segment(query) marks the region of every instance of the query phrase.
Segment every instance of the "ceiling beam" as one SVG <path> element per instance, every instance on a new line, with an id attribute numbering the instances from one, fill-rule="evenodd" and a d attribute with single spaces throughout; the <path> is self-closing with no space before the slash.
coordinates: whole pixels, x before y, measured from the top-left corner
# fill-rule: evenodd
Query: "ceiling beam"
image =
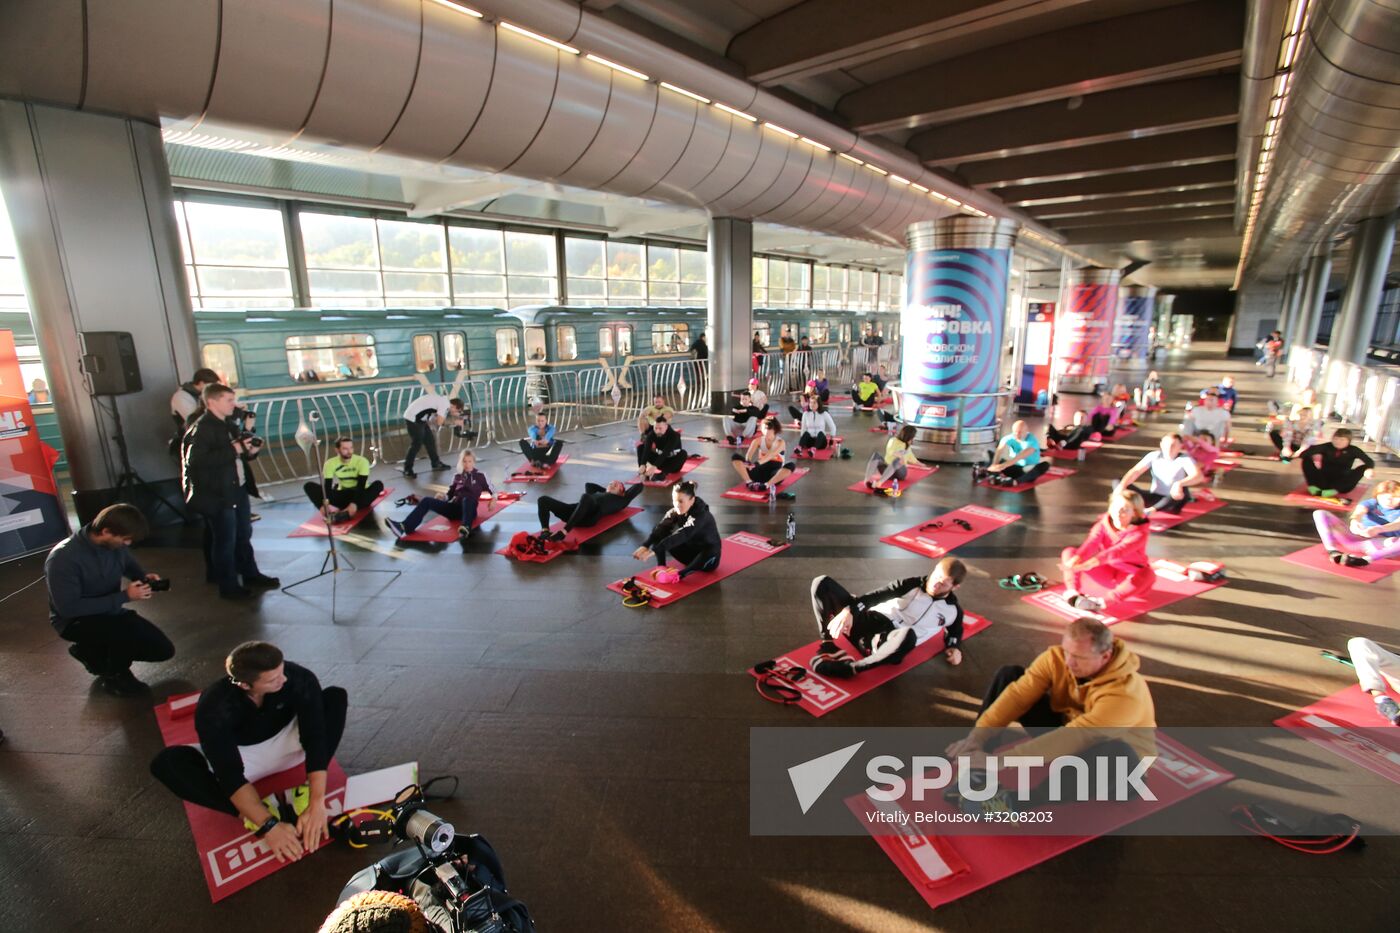
<path id="1" fill-rule="evenodd" d="M 1026 155 L 1056 150 L 1064 146 L 1083 146 L 1235 123 L 1238 117 L 1240 79 L 1236 74 L 1195 77 L 1085 95 L 1077 108 L 1062 100 L 1018 108 L 938 126 L 914 135 L 905 144 L 925 163 L 936 166 L 951 166 L 976 160 Z"/>
<path id="2" fill-rule="evenodd" d="M 1007 204 L 1018 206 L 1070 201 L 1092 197 L 1138 195 L 1214 187 L 1235 181 L 1234 162 L 1215 162 L 1179 168 L 1155 169 L 1048 183 L 1003 187 L 993 192 Z"/>
<path id="3" fill-rule="evenodd" d="M 1226 204 L 1189 207 L 1174 207 L 1155 210 L 1134 212 L 1127 214 L 1116 212 L 1085 215 L 1057 220 L 1050 225 L 1063 232 L 1094 227 L 1118 227 L 1206 219 L 1217 220 L 1222 219 L 1233 220 L 1233 199 Z"/>
<path id="4" fill-rule="evenodd" d="M 979 187 L 1016 184 L 1032 184 L 1132 171 L 1199 164 L 1234 159 L 1237 141 L 1236 128 L 1230 125 L 1146 138 L 1059 149 L 1051 152 L 997 159 L 959 165 L 957 173 L 968 184 Z"/>
<path id="5" fill-rule="evenodd" d="M 1227 183 L 1221 185 L 1185 191 L 1170 191 L 1151 194 L 1096 198 L 1091 200 L 1058 202 L 1030 209 L 1029 214 L 1052 225 L 1054 220 L 1091 214 L 1116 213 L 1131 213 L 1165 207 L 1183 207 L 1230 204 L 1235 203 L 1234 184 Z"/>
<path id="6" fill-rule="evenodd" d="M 985 114 L 1075 96 L 1202 74 L 1239 66 L 1244 27 L 1244 4 L 1198 0 L 1190 3 L 1062 29 L 961 56 L 880 81 L 846 95 L 837 103 L 837 111 L 860 133 L 875 133 L 945 123 Z"/>
<path id="7" fill-rule="evenodd" d="M 1107 227 L 1097 227 L 1065 231 L 1066 243 L 1073 244 L 1127 243 L 1134 241 L 1176 241 L 1188 239 L 1220 238 L 1237 236 L 1232 220 L 1217 220 L 1185 221 L 1155 224 L 1149 223 Z"/>

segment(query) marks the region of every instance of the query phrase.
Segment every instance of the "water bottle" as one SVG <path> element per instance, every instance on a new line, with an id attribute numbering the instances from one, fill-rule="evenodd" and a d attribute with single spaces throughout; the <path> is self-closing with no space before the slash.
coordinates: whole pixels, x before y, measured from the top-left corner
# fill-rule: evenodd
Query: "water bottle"
<path id="1" fill-rule="evenodd" d="M 892 482 L 892 494 L 895 498 L 900 496 L 900 482 L 896 477 Z"/>
<path id="2" fill-rule="evenodd" d="M 796 536 L 797 525 L 794 513 L 789 512 L 786 519 L 786 540 L 790 543 L 794 541 Z"/>

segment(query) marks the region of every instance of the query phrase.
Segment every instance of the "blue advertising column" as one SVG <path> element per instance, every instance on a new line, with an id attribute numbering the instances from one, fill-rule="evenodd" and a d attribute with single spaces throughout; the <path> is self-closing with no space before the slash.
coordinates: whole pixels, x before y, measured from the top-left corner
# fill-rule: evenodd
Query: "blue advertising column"
<path id="1" fill-rule="evenodd" d="M 1119 288 L 1119 306 L 1115 320 L 1112 350 L 1114 370 L 1133 372 L 1147 369 L 1150 346 L 1149 336 L 1155 311 L 1156 286 L 1126 285 Z"/>
<path id="2" fill-rule="evenodd" d="M 956 216 L 912 225 L 907 230 L 906 299 L 901 321 L 903 353 L 899 391 L 901 421 L 916 426 L 918 454 L 929 459 L 961 461 L 980 459 L 998 440 L 1004 323 L 1011 258 L 1017 225 L 1005 219 Z"/>

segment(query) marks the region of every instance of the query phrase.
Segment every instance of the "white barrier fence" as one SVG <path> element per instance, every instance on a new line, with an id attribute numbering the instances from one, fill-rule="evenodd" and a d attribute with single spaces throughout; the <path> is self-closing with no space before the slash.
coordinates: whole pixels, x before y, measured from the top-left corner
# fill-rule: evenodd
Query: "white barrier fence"
<path id="1" fill-rule="evenodd" d="M 1288 371 L 1290 381 L 1301 388 L 1311 388 L 1316 391 L 1323 414 L 1338 413 L 1347 421 L 1360 426 L 1365 440 L 1385 447 L 1393 451 L 1400 451 L 1400 405 L 1396 405 L 1400 390 L 1400 373 L 1392 366 L 1382 364 L 1365 366 L 1331 360 L 1325 351 L 1311 348 L 1295 348 L 1290 352 Z"/>

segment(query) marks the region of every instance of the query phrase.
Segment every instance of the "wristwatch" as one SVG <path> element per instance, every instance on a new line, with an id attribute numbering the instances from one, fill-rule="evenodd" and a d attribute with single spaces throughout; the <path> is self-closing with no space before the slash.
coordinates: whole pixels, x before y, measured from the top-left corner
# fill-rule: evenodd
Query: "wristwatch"
<path id="1" fill-rule="evenodd" d="M 256 830 L 254 835 L 260 838 L 264 836 L 274 827 L 279 824 L 280 821 L 277 816 L 273 815 Z"/>

